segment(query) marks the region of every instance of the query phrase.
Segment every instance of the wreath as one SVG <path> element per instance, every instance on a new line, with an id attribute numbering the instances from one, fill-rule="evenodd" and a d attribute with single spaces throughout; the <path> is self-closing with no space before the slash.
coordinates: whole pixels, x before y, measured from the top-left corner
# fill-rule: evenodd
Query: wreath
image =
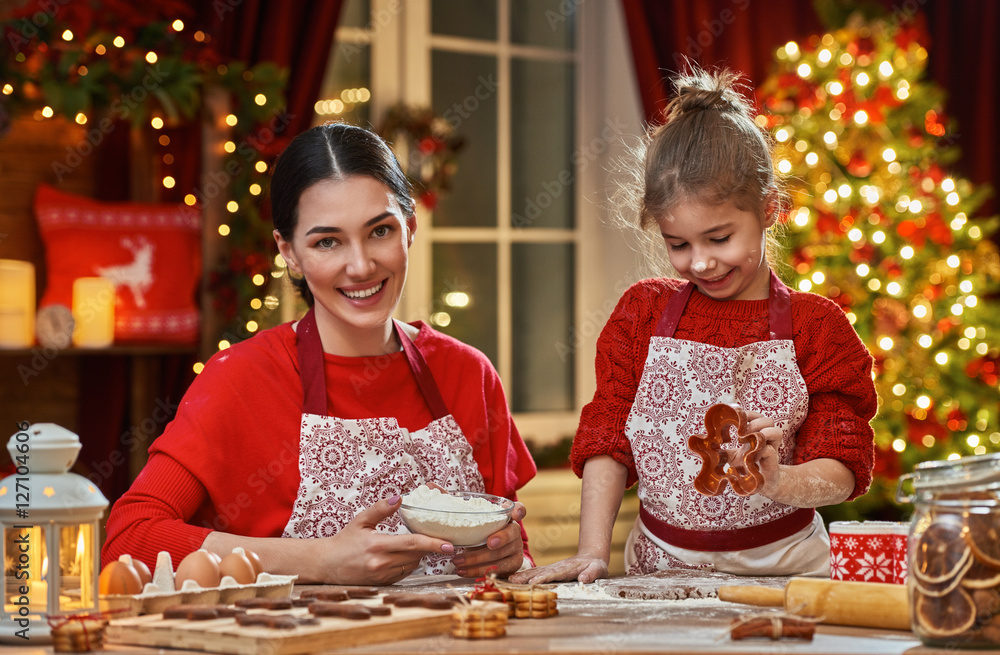
<path id="1" fill-rule="evenodd" d="M 436 208 L 441 196 L 450 190 L 451 181 L 457 169 L 457 154 L 464 145 L 464 138 L 456 134 L 455 127 L 444 117 L 427 108 L 398 104 L 389 109 L 378 131 L 379 135 L 390 144 L 416 193 L 418 202 L 430 210 Z"/>

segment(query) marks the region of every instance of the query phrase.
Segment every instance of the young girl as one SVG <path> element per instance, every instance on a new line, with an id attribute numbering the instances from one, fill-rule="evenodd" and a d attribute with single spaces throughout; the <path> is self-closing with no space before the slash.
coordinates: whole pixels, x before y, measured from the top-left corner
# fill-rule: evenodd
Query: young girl
<path id="1" fill-rule="evenodd" d="M 827 575 L 829 540 L 820 516 L 812 508 L 858 497 L 869 488 L 873 463 L 873 432 L 869 424 L 878 402 L 871 376 L 872 359 L 840 309 L 826 298 L 788 289 L 771 270 L 765 251 L 768 228 L 775 223 L 782 201 L 773 173 L 770 141 L 754 122 L 750 105 L 736 89 L 736 76 L 729 72 L 709 73 L 697 69 L 674 80 L 677 95 L 668 108 L 668 120 L 651 134 L 646 153 L 639 225 L 656 229 L 665 243 L 670 263 L 681 279 L 648 279 L 633 285 L 620 300 L 597 342 L 597 393 L 583 411 L 570 459 L 582 478 L 581 523 L 577 556 L 511 577 L 518 582 L 578 579 L 585 583 L 608 574 L 611 532 L 626 487 L 638 482 L 641 511 L 625 548 L 628 574 L 645 574 L 671 568 L 698 568 L 738 574 L 777 575 Z M 751 429 L 762 431 L 768 442 L 758 462 L 765 481 L 755 495 L 738 496 L 728 486 L 721 496 L 703 496 L 692 486 L 702 461 L 687 448 L 687 437 L 704 432 L 705 411 L 715 403 L 735 403 L 747 410 Z"/>
<path id="2" fill-rule="evenodd" d="M 296 137 L 278 159 L 270 186 L 274 239 L 310 309 L 300 321 L 272 328 L 215 355 L 185 394 L 175 419 L 151 447 L 149 460 L 130 490 L 112 507 L 102 556 L 105 563 L 127 553 L 154 566 L 158 550 L 170 551 L 174 564 L 199 547 L 224 555 L 238 545 L 257 552 L 269 573 L 297 574 L 301 583 L 388 584 L 414 572 L 483 576 L 489 568 L 504 576 L 519 569 L 526 555 L 525 538 L 516 521 L 490 535 L 485 546 L 459 551 L 448 541 L 406 533 L 397 513 L 402 495 L 427 482 L 452 490 L 487 492 L 516 500 L 516 490 L 534 475 L 535 466 L 513 423 L 498 376 L 485 355 L 419 322 L 408 324 L 392 320 L 406 279 L 409 249 L 417 226 L 409 184 L 392 152 L 377 135 L 355 126 L 332 124 L 314 128 Z M 517 502 L 513 518 L 524 518 L 524 507 Z"/>

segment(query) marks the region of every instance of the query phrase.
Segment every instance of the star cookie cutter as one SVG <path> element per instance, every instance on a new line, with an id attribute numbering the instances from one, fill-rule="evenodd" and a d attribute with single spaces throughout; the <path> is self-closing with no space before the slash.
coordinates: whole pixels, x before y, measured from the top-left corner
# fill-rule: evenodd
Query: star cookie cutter
<path id="1" fill-rule="evenodd" d="M 747 496 L 756 492 L 765 483 L 757 462 L 760 452 L 767 443 L 761 432 L 747 433 L 748 423 L 745 411 L 739 405 L 721 404 L 710 406 L 705 416 L 706 434 L 697 434 L 688 438 L 688 448 L 702 459 L 702 467 L 694 481 L 694 487 L 700 493 L 707 496 L 716 496 L 723 493 L 728 482 L 734 493 L 740 496 Z M 729 429 L 734 429 L 740 446 L 737 450 L 723 447 L 730 441 Z"/>

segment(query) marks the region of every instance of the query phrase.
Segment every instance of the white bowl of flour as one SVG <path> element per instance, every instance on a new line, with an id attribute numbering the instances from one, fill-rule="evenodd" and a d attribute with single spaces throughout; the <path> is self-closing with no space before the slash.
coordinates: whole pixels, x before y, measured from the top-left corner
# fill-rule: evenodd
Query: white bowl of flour
<path id="1" fill-rule="evenodd" d="M 454 545 L 470 547 L 483 545 L 491 534 L 502 528 L 509 522 L 514 503 L 509 499 L 489 494 L 469 492 L 444 492 L 422 485 L 413 491 L 403 496 L 399 512 L 403 522 L 410 532 L 447 540 Z"/>

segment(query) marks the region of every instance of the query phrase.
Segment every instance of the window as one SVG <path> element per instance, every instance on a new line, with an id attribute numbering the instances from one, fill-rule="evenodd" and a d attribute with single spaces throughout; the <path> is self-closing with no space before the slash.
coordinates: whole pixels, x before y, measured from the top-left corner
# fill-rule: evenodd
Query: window
<path id="1" fill-rule="evenodd" d="M 430 98 L 432 107 L 465 133 L 468 143 L 452 191 L 435 210 L 430 238 L 433 243 L 431 298 L 444 304 L 432 315 L 441 329 L 479 348 L 490 357 L 503 377 L 514 413 L 574 411 L 575 358 L 562 356 L 554 346 L 570 332 L 574 317 L 576 248 L 575 177 L 571 160 L 575 134 L 576 12 L 572 4 L 562 19 L 547 25 L 543 14 L 559 10 L 558 2 L 430 0 Z M 457 290 L 462 306 L 448 304 Z"/>
<path id="2" fill-rule="evenodd" d="M 411 252 L 411 267 L 399 317 L 426 320 L 438 329 L 482 350 L 498 368 L 522 434 L 543 442 L 574 434 L 581 407 L 592 396 L 594 341 L 629 276 L 627 269 L 611 275 L 620 241 L 608 241 L 601 214 L 606 203 L 606 166 L 628 129 L 638 134 L 638 109 L 634 89 L 614 78 L 631 79 L 630 62 L 617 6 L 569 0 L 348 0 L 337 32 L 321 100 L 317 104 L 317 123 L 336 118 L 367 126 L 395 102 L 431 107 L 448 120 L 465 139 L 451 190 L 432 211 L 419 206 L 417 238 Z M 619 45 L 609 59 L 608 41 Z"/>

